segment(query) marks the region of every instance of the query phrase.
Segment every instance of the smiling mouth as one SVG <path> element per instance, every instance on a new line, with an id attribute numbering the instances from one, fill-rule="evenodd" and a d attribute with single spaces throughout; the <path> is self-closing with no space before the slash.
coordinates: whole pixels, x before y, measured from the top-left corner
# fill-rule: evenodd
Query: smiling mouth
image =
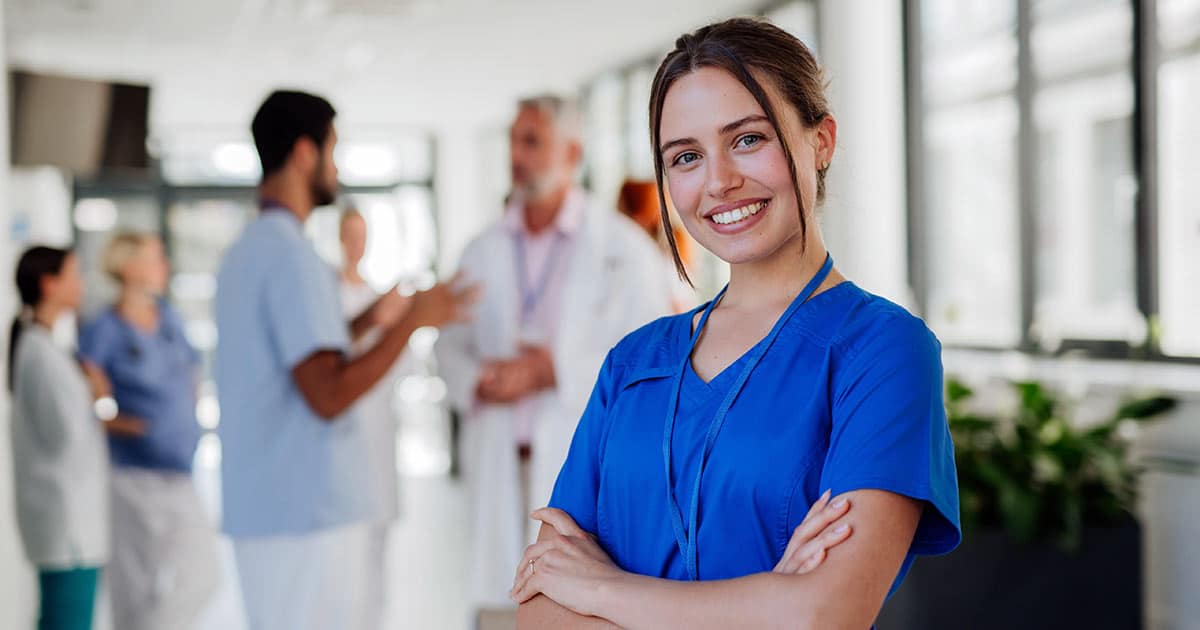
<path id="1" fill-rule="evenodd" d="M 729 225 L 738 223 L 747 219 L 757 214 L 768 205 L 768 201 L 761 201 L 728 211 L 711 215 L 708 219 L 720 225 Z"/>

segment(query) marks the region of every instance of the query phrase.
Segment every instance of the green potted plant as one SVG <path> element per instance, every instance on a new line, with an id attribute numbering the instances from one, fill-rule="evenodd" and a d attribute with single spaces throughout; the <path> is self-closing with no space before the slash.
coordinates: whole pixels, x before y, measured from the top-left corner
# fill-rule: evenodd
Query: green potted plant
<path id="1" fill-rule="evenodd" d="M 1014 411 L 1003 415 L 979 413 L 971 409 L 973 390 L 953 378 L 946 385 L 947 418 L 954 438 L 964 536 L 963 546 L 948 556 L 918 560 L 904 585 L 887 604 L 878 622 L 881 630 L 916 628 L 929 629 L 1052 628 L 1127 629 L 1141 627 L 1141 574 L 1140 531 L 1133 513 L 1138 469 L 1129 457 L 1125 425 L 1155 419 L 1175 406 L 1175 399 L 1154 395 L 1125 401 L 1103 422 L 1084 427 L 1069 420 L 1070 407 L 1053 391 L 1037 382 L 1013 383 L 1018 402 Z"/>

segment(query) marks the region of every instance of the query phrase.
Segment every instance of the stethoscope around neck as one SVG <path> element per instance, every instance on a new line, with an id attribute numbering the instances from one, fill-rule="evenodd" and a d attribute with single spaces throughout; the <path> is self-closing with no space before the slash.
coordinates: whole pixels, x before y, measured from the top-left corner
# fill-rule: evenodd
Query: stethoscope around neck
<path id="1" fill-rule="evenodd" d="M 773 344 L 782 329 L 801 306 L 808 301 L 834 268 L 832 257 L 827 254 L 823 265 L 779 318 L 767 336 L 751 350 L 745 365 L 718 408 L 709 426 L 693 486 L 687 527 L 685 528 L 682 512 L 676 499 L 672 483 L 672 436 L 678 409 L 683 377 L 688 368 L 692 353 L 713 310 L 725 295 L 728 285 L 707 305 L 690 339 L 688 349 L 676 371 L 672 386 L 662 444 L 669 512 L 678 548 L 683 556 L 690 581 L 699 580 L 697 539 L 700 495 L 703 473 L 712 448 L 733 403 L 744 387 L 751 374 Z"/>

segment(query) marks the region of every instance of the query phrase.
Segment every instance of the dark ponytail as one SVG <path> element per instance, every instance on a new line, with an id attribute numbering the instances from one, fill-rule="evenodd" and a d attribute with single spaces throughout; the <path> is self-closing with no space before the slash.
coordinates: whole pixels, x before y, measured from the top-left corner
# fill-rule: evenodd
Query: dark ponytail
<path id="1" fill-rule="evenodd" d="M 69 254 L 69 250 L 40 246 L 30 248 L 24 252 L 17 263 L 15 279 L 21 303 L 21 313 L 14 318 L 10 331 L 8 358 L 8 385 L 11 392 L 14 385 L 14 368 L 16 345 L 24 325 L 23 314 L 37 306 L 42 299 L 42 280 L 45 275 L 56 275 L 60 273 Z"/>

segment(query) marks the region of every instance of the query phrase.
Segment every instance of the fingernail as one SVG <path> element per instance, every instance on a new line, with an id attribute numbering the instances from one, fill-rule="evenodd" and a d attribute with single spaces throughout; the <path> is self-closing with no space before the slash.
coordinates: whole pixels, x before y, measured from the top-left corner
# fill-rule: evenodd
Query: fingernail
<path id="1" fill-rule="evenodd" d="M 842 524 L 837 527 L 833 532 L 837 534 L 842 534 L 849 530 L 849 526 L 846 524 Z"/>
<path id="2" fill-rule="evenodd" d="M 823 501 L 827 501 L 831 495 L 831 489 L 827 489 L 821 496 L 821 500 Z"/>
<path id="3" fill-rule="evenodd" d="M 847 503 L 847 499 L 840 497 L 832 503 L 831 506 L 834 509 L 842 509 Z"/>

